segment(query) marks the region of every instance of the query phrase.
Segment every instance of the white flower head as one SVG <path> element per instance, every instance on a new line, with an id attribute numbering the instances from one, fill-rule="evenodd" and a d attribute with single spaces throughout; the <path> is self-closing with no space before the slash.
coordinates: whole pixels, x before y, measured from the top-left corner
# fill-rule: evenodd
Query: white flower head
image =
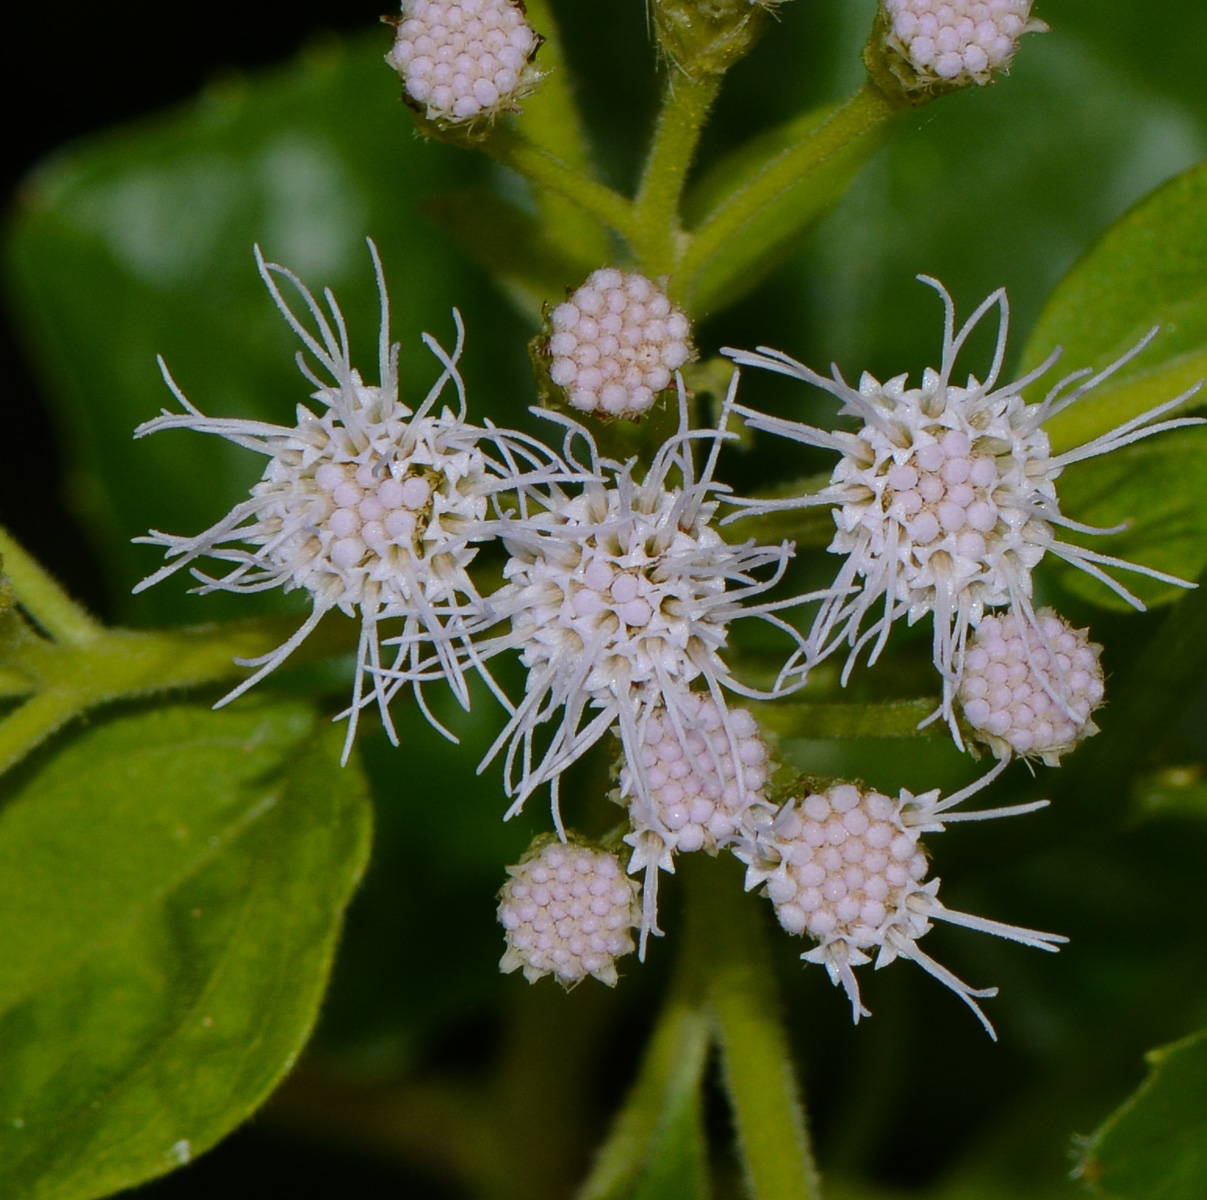
<path id="1" fill-rule="evenodd" d="M 385 61 L 401 74 L 407 100 L 430 120 L 446 125 L 464 125 L 493 120 L 506 111 L 519 111 L 518 101 L 531 93 L 543 77 L 532 63 L 542 40 L 526 19 L 523 4 L 512 0 L 404 0 L 396 26 L 395 42 Z"/>
<path id="2" fill-rule="evenodd" d="M 574 462 L 574 441 L 584 441 L 591 461 L 579 464 L 582 484 L 572 495 L 556 484 L 548 489 L 545 511 L 506 524 L 500 531 L 512 556 L 505 568 L 506 586 L 491 598 L 496 614 L 510 623 L 510 631 L 475 647 L 483 660 L 504 650 L 517 649 L 527 673 L 525 694 L 482 765 L 505 748 L 505 790 L 515 798 L 508 816 L 517 813 L 534 790 L 549 782 L 555 822 L 561 831 L 558 793 L 559 775 L 617 725 L 637 796 L 652 804 L 641 752 L 649 723 L 657 714 L 683 730 L 699 710 L 691 689 L 704 690 L 722 714 L 722 726 L 732 731 L 724 691 L 762 697 L 733 678 L 722 657 L 731 621 L 754 616 L 788 632 L 800 647 L 804 640 L 774 612 L 815 597 L 748 605 L 779 582 L 793 553 L 791 545 L 727 544 L 712 525 L 718 487 L 712 477 L 725 430 L 689 430 L 685 395 L 680 382 L 680 430 L 662 445 L 640 482 L 633 478 L 633 465 L 600 457 L 588 432 L 568 417 L 544 414 L 567 427 L 565 458 Z M 691 447 L 696 440 L 712 442 L 705 470 L 697 475 Z M 538 753 L 537 736 L 544 725 L 553 726 L 546 743 Z"/>
<path id="3" fill-rule="evenodd" d="M 1082 740 L 1099 731 L 1089 716 L 1104 700 L 1104 675 L 1099 659 L 1102 647 L 1089 641 L 1088 630 L 1077 630 L 1050 608 L 1037 610 L 1033 624 L 1012 611 L 982 619 L 969 643 L 957 699 L 963 716 L 979 740 L 985 741 L 1000 759 L 1016 754 L 1037 757 L 1052 767 Z"/>
<path id="4" fill-rule="evenodd" d="M 249 497 L 207 531 L 190 538 L 153 531 L 137 541 L 164 547 L 169 563 L 136 586 L 138 592 L 189 565 L 202 593 L 305 589 L 313 609 L 298 631 L 273 653 L 241 664 L 258 669 L 220 701 L 228 704 L 282 663 L 333 608 L 360 619 L 361 629 L 345 756 L 349 753 L 360 708 L 376 700 L 392 739 L 386 679 L 380 675 L 379 623 L 395 619 L 401 626 L 393 668 L 393 689 L 410 682 L 426 714 L 420 686 L 430 679 L 445 678 L 463 706 L 469 703 L 463 663 L 467 638 L 484 619 L 482 602 L 467 570 L 488 530 L 496 496 L 539 477 L 545 461 L 523 435 L 466 423 L 464 386 L 456 367 L 463 347 L 463 326 L 454 309 L 458 340 L 451 356 L 427 333 L 422 338 L 441 366 L 441 375 L 414 411 L 398 397 L 398 345 L 389 343 L 387 293 L 376 248 L 370 243 L 381 299 L 378 385 L 366 384 L 350 363 L 346 327 L 334 297 L 327 291 L 328 315 L 294 274 L 256 254 L 259 271 L 277 305 L 327 380 L 319 377 L 299 351 L 298 367 L 313 386 L 317 410 L 299 404 L 294 428 L 247 420 L 206 417 L 188 400 L 159 360 L 166 381 L 185 412 L 164 414 L 138 427 L 135 437 L 174 427 L 212 433 L 267 457 L 267 466 Z M 317 338 L 293 313 L 277 285 L 286 279 L 300 296 L 318 331 Z M 215 578 L 191 565 L 202 556 L 235 565 Z M 435 405 L 450 380 L 460 401 L 456 411 Z"/>
<path id="5" fill-rule="evenodd" d="M 925 88 L 940 84 L 961 86 L 991 83 L 994 72 L 1008 70 L 1023 34 L 1048 30 L 1046 24 L 1031 15 L 1033 0 L 882 0 L 888 50 L 901 58 L 894 72 L 908 88 Z"/>
<path id="6" fill-rule="evenodd" d="M 942 831 L 946 823 L 1017 815 L 1044 807 L 1045 801 L 992 810 L 954 813 L 950 810 L 995 779 L 1005 765 L 1004 761 L 971 786 L 942 801 L 937 790 L 915 796 L 903 789 L 896 799 L 856 784 L 838 783 L 821 790 L 809 788 L 782 808 L 771 824 L 758 830 L 734 853 L 748 865 L 746 890 L 761 886 L 771 900 L 781 925 L 790 933 L 809 937 L 817 943 L 801 959 L 825 966 L 834 984 L 845 988 L 855 1021 L 870 1014 L 862 1003 L 854 968 L 873 960 L 878 970 L 900 957 L 911 959 L 957 994 L 970 1006 L 992 1037 L 995 1032 L 976 1001 L 996 994 L 996 989 L 974 990 L 916 945 L 938 919 L 1050 951 L 1068 939 L 951 910 L 936 898 L 940 880 L 925 881 L 930 866 L 920 839 L 924 832 Z"/>
<path id="7" fill-rule="evenodd" d="M 678 711 L 654 709 L 644 726 L 637 765 L 622 757 L 615 800 L 628 808 L 631 831 L 624 839 L 633 848 L 628 871 L 645 873 L 643 939 L 656 927 L 657 870 L 674 872 L 674 854 L 701 850 L 713 854 L 735 842 L 754 819 L 767 819 L 775 810 L 763 792 L 768 778 L 770 752 L 750 711 L 739 707 L 722 708 L 707 692 L 689 692 L 680 697 Z"/>
<path id="8" fill-rule="evenodd" d="M 910 624 L 933 612 L 935 664 L 944 679 L 941 713 L 960 742 L 952 704 L 962 676 L 968 635 L 989 607 L 1011 606 L 1032 628 L 1039 629 L 1032 602 L 1032 570 L 1049 551 L 1097 579 L 1139 610 L 1144 604 L 1102 569 L 1113 566 L 1182 587 L 1195 585 L 1170 575 L 1059 540 L 1057 527 L 1094 535 L 1118 532 L 1084 525 L 1061 515 L 1055 483 L 1064 468 L 1166 430 L 1203 423 L 1199 417 L 1158 420 L 1197 393 L 1199 385 L 1071 451 L 1053 455 L 1042 422 L 1079 400 L 1145 348 L 1156 330 L 1102 372 L 1079 371 L 1059 381 L 1041 403 L 1027 404 L 1021 390 L 1048 371 L 1060 355 L 1059 349 L 1024 379 L 998 385 L 1007 342 L 1008 306 L 1004 289 L 990 295 L 957 334 L 952 300 L 939 282 L 921 275 L 943 298 L 946 316 L 941 366 L 924 372 L 920 387 L 909 388 L 904 374 L 882 384 L 866 372 L 852 388 L 834 366 L 826 378 L 780 352 L 761 346 L 757 352 L 725 350 L 735 361 L 775 371 L 821 387 L 841 401 L 840 414 L 861 422 L 857 432 L 828 431 L 736 406 L 751 427 L 840 453 L 829 484 L 817 494 L 780 500 L 739 500 L 742 511 L 764 512 L 824 504 L 832 510 L 837 532 L 829 551 L 846 556 L 831 596 L 822 603 L 810 634 L 810 648 L 799 674 L 846 643 L 850 648 L 843 683 L 863 650 L 871 642 L 870 663 L 882 652 L 894 622 L 904 615 Z M 994 306 L 1000 310 L 999 337 L 989 372 L 983 383 L 971 375 L 962 387 L 951 382 L 957 356 L 974 327 Z M 867 623 L 877 605 L 883 613 Z"/>
<path id="9" fill-rule="evenodd" d="M 549 973 L 568 989 L 590 975 L 613 987 L 617 981 L 616 959 L 635 950 L 631 932 L 638 920 L 637 882 L 626 877 L 619 859 L 612 853 L 574 841 L 565 844 L 546 836 L 534 843 L 518 865 L 507 867 L 509 878 L 501 892 L 498 913 L 508 945 L 499 966 L 505 974 L 520 968 L 530 983 Z"/>
<path id="10" fill-rule="evenodd" d="M 584 283 L 550 314 L 551 335 L 542 346 L 552 383 L 563 389 L 572 408 L 600 416 L 635 419 L 649 410 L 659 395 L 672 385 L 674 373 L 693 357 L 688 317 L 671 302 L 661 286 L 640 273 L 603 268 L 592 273 Z"/>

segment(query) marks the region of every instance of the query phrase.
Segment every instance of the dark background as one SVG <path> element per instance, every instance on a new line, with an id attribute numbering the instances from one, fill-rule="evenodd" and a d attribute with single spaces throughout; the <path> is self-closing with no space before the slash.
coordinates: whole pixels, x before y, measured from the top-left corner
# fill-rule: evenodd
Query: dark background
<path id="1" fill-rule="evenodd" d="M 329 32 L 361 29 L 375 21 L 388 5 L 379 0 L 302 0 L 289 4 L 268 0 L 214 0 L 202 6 L 118 0 L 105 6 L 63 6 L 47 3 L 23 3 L 5 18 L 4 33 L 8 60 L 0 74 L 6 148 L 0 160 L 0 191 L 8 208 L 23 176 L 36 162 L 73 139 L 186 100 L 214 78 L 286 60 L 309 40 Z M 0 326 L 0 376 L 4 381 L 5 432 L 11 452 L 0 475 L 0 513 L 14 536 L 31 547 L 76 596 L 104 615 L 106 600 L 92 552 L 59 498 L 59 465 L 37 385 L 22 354 L 11 313 L 6 306 Z"/>

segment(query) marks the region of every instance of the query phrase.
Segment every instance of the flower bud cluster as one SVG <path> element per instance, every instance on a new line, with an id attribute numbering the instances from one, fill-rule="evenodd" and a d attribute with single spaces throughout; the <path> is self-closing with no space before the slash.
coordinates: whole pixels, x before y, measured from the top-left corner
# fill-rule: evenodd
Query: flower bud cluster
<path id="1" fill-rule="evenodd" d="M 620 799 L 631 804 L 633 831 L 626 840 L 638 847 L 645 832 L 656 832 L 661 843 L 674 852 L 714 851 L 733 842 L 753 806 L 764 812 L 770 809 L 762 790 L 767 781 L 769 751 L 750 712 L 736 708 L 723 712 L 709 694 L 691 691 L 681 697 L 674 717 L 663 707 L 651 715 L 641 739 L 640 762 L 636 770 L 626 762 L 620 771 Z M 645 782 L 643 802 L 639 777 Z"/>
<path id="2" fill-rule="evenodd" d="M 451 124 L 466 123 L 516 108 L 516 100 L 529 93 L 540 77 L 531 64 L 541 40 L 525 17 L 523 5 L 512 0 L 405 0 L 396 29 L 396 41 L 386 61 L 401 74 L 407 98 L 431 120 Z"/>
<path id="3" fill-rule="evenodd" d="M 520 968 L 530 983 L 549 973 L 568 988 L 590 975 L 613 987 L 617 980 L 615 960 L 635 949 L 630 931 L 638 922 L 637 883 L 627 878 L 619 859 L 611 853 L 583 845 L 546 841 L 543 845 L 538 842 L 518 864 L 507 868 L 509 879 L 500 893 L 499 916 L 508 946 L 499 966 L 506 973 Z"/>
<path id="4" fill-rule="evenodd" d="M 862 951 L 882 943 L 888 923 L 895 919 L 907 895 L 921 883 L 927 872 L 927 860 L 918 842 L 919 832 L 903 823 L 899 802 L 874 791 L 862 791 L 853 784 L 837 784 L 826 791 L 807 795 L 803 800 L 782 810 L 764 844 L 776 866 L 766 861 L 752 868 L 756 882 L 764 882 L 780 923 L 791 934 L 807 934 L 824 944 L 838 939 Z"/>
<path id="5" fill-rule="evenodd" d="M 1036 756 L 1053 766 L 1080 741 L 1098 731 L 1089 714 L 1103 702 L 1104 678 L 1099 659 L 1102 647 L 1089 641 L 1088 630 L 1076 630 L 1050 608 L 1036 613 L 1036 625 L 1029 624 L 1012 611 L 1000 616 L 986 616 L 978 625 L 965 658 L 964 672 L 958 695 L 966 721 L 1000 758 L 1014 754 Z"/>
<path id="6" fill-rule="evenodd" d="M 604 268 L 596 271 L 550 315 L 552 332 L 547 344 L 550 380 L 564 390 L 572 408 L 606 417 L 637 418 L 650 409 L 658 395 L 672 384 L 673 374 L 693 356 L 687 316 L 673 305 L 661 287 L 640 273 Z"/>
<path id="7" fill-rule="evenodd" d="M 881 0 L 886 23 L 888 48 L 903 57 L 918 86 L 929 86 L 938 83 L 963 85 L 989 83 L 994 72 L 1008 69 L 1022 34 L 1047 29 L 1045 23 L 1031 17 L 1032 0 Z"/>

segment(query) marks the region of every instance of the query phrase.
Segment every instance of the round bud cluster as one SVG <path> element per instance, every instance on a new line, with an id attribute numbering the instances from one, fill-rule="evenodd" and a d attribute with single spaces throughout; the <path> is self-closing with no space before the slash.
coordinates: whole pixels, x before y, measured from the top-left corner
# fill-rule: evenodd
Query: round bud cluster
<path id="1" fill-rule="evenodd" d="M 985 616 L 977 627 L 965 657 L 964 672 L 958 695 L 966 721 L 1001 759 L 1014 753 L 1039 757 L 1051 766 L 1082 740 L 1098 731 L 1089 716 L 1102 702 L 1105 682 L 1099 659 L 1102 647 L 1089 641 L 1088 630 L 1076 630 L 1050 608 L 1037 612 L 1038 629 L 1020 619 L 1013 611 L 1000 616 Z"/>
<path id="2" fill-rule="evenodd" d="M 454 123 L 469 122 L 483 116 L 494 117 L 502 111 L 516 108 L 515 101 L 530 92 L 539 77 L 531 64 L 541 40 L 524 16 L 523 5 L 512 0 L 404 0 L 401 18 L 397 23 L 396 41 L 386 60 L 401 73 L 406 94 L 432 120 Z"/>
<path id="3" fill-rule="evenodd" d="M 729 709 L 727 732 L 726 716 L 709 694 L 692 691 L 679 698 L 674 721 L 665 708 L 657 709 L 646 725 L 640 751 L 640 768 L 648 798 L 642 800 L 634 772 L 626 762 L 620 772 L 620 796 L 630 803 L 634 833 L 626 839 L 635 844 L 644 832 L 653 830 L 671 851 L 713 851 L 733 841 L 753 804 L 769 809 L 762 792 L 768 776 L 769 752 L 753 716 L 745 709 Z"/>
<path id="4" fill-rule="evenodd" d="M 902 919 L 908 897 L 919 890 L 929 863 L 919 844 L 920 829 L 907 826 L 902 815 L 902 805 L 888 796 L 849 784 L 839 784 L 786 806 L 758 839 L 757 859 L 750 862 L 749 886 L 762 882 L 782 925 L 789 933 L 810 935 L 823 946 L 842 941 L 849 950 L 860 951 L 883 944 L 887 930 Z"/>
<path id="5" fill-rule="evenodd" d="M 589 974 L 612 987 L 617 981 L 615 959 L 635 949 L 630 931 L 639 922 L 638 883 L 626 877 L 618 857 L 608 852 L 581 845 L 547 841 L 532 848 L 519 864 L 506 868 L 510 877 L 501 892 L 498 915 L 506 933 L 507 949 L 499 965 L 504 973 L 521 969 L 529 982 L 551 973 L 566 987 L 575 985 Z"/>
<path id="6" fill-rule="evenodd" d="M 551 314 L 552 333 L 548 341 L 549 375 L 554 384 L 564 389 L 572 408 L 609 417 L 637 418 L 651 408 L 657 395 L 671 385 L 673 374 L 693 356 L 688 319 L 656 284 L 640 273 L 605 268 L 596 271 Z"/>
<path id="7" fill-rule="evenodd" d="M 1047 29 L 1043 22 L 1030 18 L 1032 0 L 882 0 L 893 48 L 902 54 L 923 84 L 937 81 L 988 84 L 993 72 L 1008 68 L 1023 33 Z"/>

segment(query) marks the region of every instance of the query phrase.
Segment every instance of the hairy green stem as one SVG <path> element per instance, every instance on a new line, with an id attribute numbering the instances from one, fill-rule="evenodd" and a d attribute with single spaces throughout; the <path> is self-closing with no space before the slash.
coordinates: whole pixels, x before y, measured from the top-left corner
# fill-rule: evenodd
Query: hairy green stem
<path id="1" fill-rule="evenodd" d="M 805 1119 L 766 938 L 765 916 L 756 897 L 743 894 L 739 864 L 727 855 L 719 859 L 697 862 L 684 855 L 682 871 L 688 884 L 688 937 L 707 940 L 707 992 L 715 1020 L 725 1085 L 732 1106 L 741 1155 L 753 1200 L 821 1200 L 820 1180 L 813 1161 Z"/>
<path id="2" fill-rule="evenodd" d="M 721 75 L 704 73 L 694 80 L 671 65 L 666 74 L 662 104 L 635 203 L 636 238 L 634 245 L 648 274 L 655 276 L 672 271 L 682 251 L 682 232 L 680 224 L 680 206 L 685 183 L 705 121 L 721 85 Z"/>
<path id="3" fill-rule="evenodd" d="M 633 241 L 637 232 L 633 204 L 630 200 L 571 166 L 548 151 L 536 145 L 514 129 L 500 126 L 483 146 L 495 159 L 528 179 L 539 188 L 546 189 L 571 201 L 583 211 L 615 230 L 628 240 Z"/>
<path id="4" fill-rule="evenodd" d="M 4 569 L 11 581 L 15 599 L 48 635 L 58 641 L 81 647 L 89 645 L 104 633 L 103 627 L 72 599 L 35 559 L 26 552 L 4 529 L 0 528 L 0 554 L 3 558 Z"/>
<path id="5" fill-rule="evenodd" d="M 718 203 L 702 220 L 693 232 L 689 246 L 679 266 L 679 274 L 684 281 L 691 281 L 711 259 L 764 210 L 814 172 L 882 126 L 898 110 L 880 89 L 869 81 L 845 103 L 838 107 L 797 142 L 788 146 L 765 163 L 753 176 Z"/>

